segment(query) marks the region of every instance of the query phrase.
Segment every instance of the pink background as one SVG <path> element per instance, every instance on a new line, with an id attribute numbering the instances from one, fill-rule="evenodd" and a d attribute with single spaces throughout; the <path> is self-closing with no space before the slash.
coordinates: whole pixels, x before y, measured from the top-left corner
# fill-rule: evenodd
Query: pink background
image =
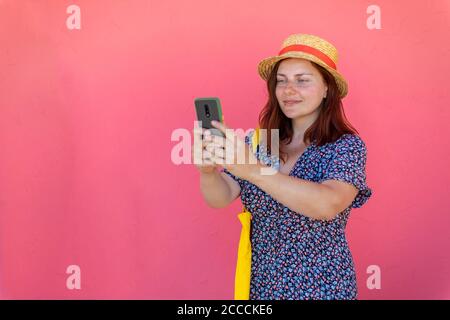
<path id="1" fill-rule="evenodd" d="M 199 174 L 192 165 L 176 165 L 171 161 L 172 133 L 177 128 L 192 129 L 194 117 L 193 98 L 203 96 L 217 96 L 221 98 L 226 121 L 230 127 L 247 129 L 256 125 L 257 117 L 266 99 L 265 85 L 256 72 L 257 62 L 277 53 L 284 38 L 293 33 L 309 33 L 321 36 L 335 44 L 340 53 L 339 69 L 349 80 L 349 95 L 343 100 L 347 116 L 360 133 L 368 148 L 367 181 L 375 194 L 363 208 L 353 210 L 347 232 L 357 268 L 359 299 L 450 299 L 450 223 L 449 170 L 450 100 L 448 80 L 450 70 L 448 33 L 450 25 L 450 5 L 448 1 L 279 1 L 155 1 L 134 0 L 130 1 L 28 1 L 0 0 L 0 298 L 21 298 L 92 299 L 115 298 L 136 299 L 232 299 L 235 264 L 240 227 L 236 215 L 241 206 L 238 200 L 226 209 L 212 210 L 203 202 L 199 188 Z M 373 3 L 381 7 L 382 30 L 368 30 L 366 8 Z M 66 7 L 75 3 L 81 7 L 81 30 L 68 30 Z M 66 269 L 71 263 L 81 267 L 81 290 L 68 290 Z M 381 289 L 369 290 L 366 284 L 370 264 L 381 267 Z"/>

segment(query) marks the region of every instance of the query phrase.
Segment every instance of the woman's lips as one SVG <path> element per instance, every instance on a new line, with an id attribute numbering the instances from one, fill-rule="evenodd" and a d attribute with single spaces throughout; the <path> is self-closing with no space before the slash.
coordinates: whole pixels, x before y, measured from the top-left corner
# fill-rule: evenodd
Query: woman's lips
<path id="1" fill-rule="evenodd" d="M 296 101 L 290 100 L 288 101 L 284 101 L 284 105 L 287 106 L 291 106 L 298 103 L 303 102 L 301 101 Z"/>

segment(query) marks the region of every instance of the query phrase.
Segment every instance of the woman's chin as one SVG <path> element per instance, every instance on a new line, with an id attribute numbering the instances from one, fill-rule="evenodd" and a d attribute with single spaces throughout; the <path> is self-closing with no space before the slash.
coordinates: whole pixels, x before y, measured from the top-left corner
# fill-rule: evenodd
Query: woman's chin
<path id="1" fill-rule="evenodd" d="M 283 112 L 286 117 L 291 119 L 296 118 L 302 115 L 301 114 L 301 113 L 297 111 L 291 110 L 283 110 Z"/>

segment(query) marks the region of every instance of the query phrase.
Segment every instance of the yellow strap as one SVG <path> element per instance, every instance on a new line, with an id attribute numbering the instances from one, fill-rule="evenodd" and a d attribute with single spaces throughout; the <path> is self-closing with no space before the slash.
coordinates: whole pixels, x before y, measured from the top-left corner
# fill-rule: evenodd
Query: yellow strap
<path id="1" fill-rule="evenodd" d="M 238 255 L 235 278 L 235 291 L 234 296 L 235 300 L 249 300 L 250 288 L 251 266 L 251 258 L 252 254 L 251 249 L 250 233 L 251 223 L 251 214 L 244 206 L 242 212 L 238 216 L 242 226 L 238 250 Z M 252 137 L 252 148 L 254 154 L 256 152 L 259 141 L 259 128 L 256 128 Z"/>
<path id="2" fill-rule="evenodd" d="M 254 132 L 253 136 L 252 137 L 252 145 L 253 153 L 255 153 L 257 149 L 258 143 L 259 145 L 259 128 L 257 127 Z"/>
<path id="3" fill-rule="evenodd" d="M 235 291 L 234 300 L 249 300 L 250 287 L 251 265 L 251 246 L 250 235 L 251 215 L 249 211 L 244 211 L 238 215 L 238 217 L 242 225 L 238 251 L 238 260 L 236 268 L 235 281 Z"/>

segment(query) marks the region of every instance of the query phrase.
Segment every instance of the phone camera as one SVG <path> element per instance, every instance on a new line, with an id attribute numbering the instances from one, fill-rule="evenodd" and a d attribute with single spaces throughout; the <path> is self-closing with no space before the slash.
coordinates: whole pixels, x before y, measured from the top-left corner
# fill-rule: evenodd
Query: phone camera
<path id="1" fill-rule="evenodd" d="M 211 116 L 209 108 L 207 104 L 204 105 L 205 109 L 205 113 L 207 118 L 210 118 Z"/>

